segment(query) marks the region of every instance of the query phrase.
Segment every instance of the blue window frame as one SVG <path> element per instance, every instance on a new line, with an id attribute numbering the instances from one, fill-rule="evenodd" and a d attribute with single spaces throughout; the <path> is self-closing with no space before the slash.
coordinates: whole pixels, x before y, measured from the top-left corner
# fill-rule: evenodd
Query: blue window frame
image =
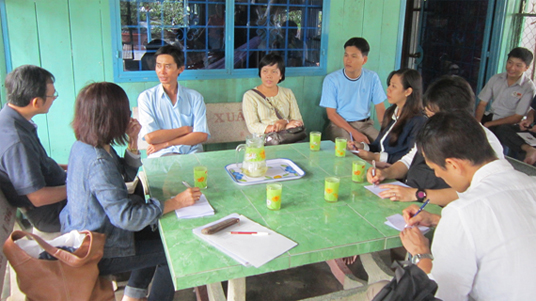
<path id="1" fill-rule="evenodd" d="M 154 69 L 154 52 L 163 45 L 174 44 L 184 50 L 186 70 L 181 76 L 181 80 L 258 77 L 257 64 L 266 53 L 277 52 L 285 58 L 287 68 L 286 76 L 322 75 L 326 73 L 327 32 L 329 0 L 111 0 L 111 7 L 114 77 L 116 82 L 141 81 L 158 81 Z"/>

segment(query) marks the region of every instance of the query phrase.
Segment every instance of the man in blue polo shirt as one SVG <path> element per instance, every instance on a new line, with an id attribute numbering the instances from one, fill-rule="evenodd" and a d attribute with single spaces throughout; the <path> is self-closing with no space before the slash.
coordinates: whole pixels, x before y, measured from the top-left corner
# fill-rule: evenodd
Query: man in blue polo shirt
<path id="1" fill-rule="evenodd" d="M 60 232 L 59 214 L 66 203 L 66 172 L 53 159 L 48 156 L 37 135 L 36 124 L 31 120 L 35 115 L 47 113 L 58 95 L 55 89 L 53 75 L 45 69 L 30 65 L 25 65 L 17 68 L 7 75 L 5 82 L 8 103 L 0 112 L 0 176 L 0 187 L 11 205 L 21 208 L 33 226 L 44 232 Z"/>
<path id="2" fill-rule="evenodd" d="M 353 37 L 344 44 L 344 68 L 331 73 L 324 79 L 320 106 L 325 107 L 330 123 L 326 131 L 328 138 L 333 140 L 337 137 L 351 138 L 348 133 L 351 133 L 355 141 L 369 143 L 375 140 L 379 133 L 374 127 L 374 123 L 370 118 L 370 113 L 373 104 L 375 106 L 377 117 L 381 124 L 385 110 L 383 102 L 387 98 L 378 76 L 375 72 L 362 68 L 367 61 L 370 47 L 367 41 L 363 38 Z"/>
<path id="3" fill-rule="evenodd" d="M 201 144 L 209 138 L 209 132 L 206 119 L 206 109 L 202 95 L 197 91 L 183 87 L 179 84 L 177 78 L 185 69 L 183 52 L 174 46 L 167 45 L 162 47 L 155 53 L 156 65 L 155 70 L 161 84 L 156 86 L 141 93 L 138 98 L 139 121 L 142 126 L 141 134 L 149 144 L 147 154 L 149 158 L 177 154 L 187 154 L 204 151 Z"/>

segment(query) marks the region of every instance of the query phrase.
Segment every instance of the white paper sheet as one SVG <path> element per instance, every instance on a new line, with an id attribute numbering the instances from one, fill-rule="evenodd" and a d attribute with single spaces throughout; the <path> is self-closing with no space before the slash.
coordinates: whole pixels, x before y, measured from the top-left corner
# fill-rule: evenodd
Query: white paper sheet
<path id="1" fill-rule="evenodd" d="M 186 219 L 214 215 L 214 210 L 208 201 L 204 194 L 202 194 L 199 200 L 195 204 L 191 206 L 185 207 L 175 210 L 176 214 L 179 219 Z"/>
<path id="2" fill-rule="evenodd" d="M 396 214 L 386 218 L 387 220 L 385 224 L 399 231 L 401 231 L 405 229 L 406 223 L 402 215 L 400 214 Z M 419 230 L 423 233 L 425 233 L 429 231 L 429 227 L 423 226 L 418 226 Z"/>
<path id="3" fill-rule="evenodd" d="M 234 213 L 219 220 L 197 228 L 193 229 L 193 233 L 237 261 L 245 266 L 251 265 L 257 268 L 286 252 L 297 245 L 297 243 L 270 229 L 256 223 L 244 216 Z M 201 229 L 212 225 L 221 221 L 232 217 L 236 217 L 240 218 L 240 223 L 227 228 L 217 233 L 210 235 L 201 234 Z M 230 234 L 230 231 L 259 232 L 268 232 L 269 235 L 258 236 L 250 235 L 236 235 Z"/>
<path id="4" fill-rule="evenodd" d="M 379 197 L 380 197 L 379 193 L 388 189 L 383 188 L 380 188 L 380 186 L 385 184 L 398 185 L 404 187 L 409 187 L 409 186 L 399 181 L 393 181 L 395 182 L 384 183 L 377 185 L 372 185 L 364 186 L 365 188 L 375 194 Z"/>
<path id="5" fill-rule="evenodd" d="M 518 132 L 517 135 L 519 135 L 525 142 L 531 146 L 536 146 L 536 139 L 531 133 L 525 132 Z"/>

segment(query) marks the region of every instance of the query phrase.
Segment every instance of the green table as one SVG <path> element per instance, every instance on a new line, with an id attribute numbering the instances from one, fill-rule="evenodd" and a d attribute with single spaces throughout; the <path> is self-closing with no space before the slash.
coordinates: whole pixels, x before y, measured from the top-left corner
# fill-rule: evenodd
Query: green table
<path id="1" fill-rule="evenodd" d="M 237 153 L 233 150 L 217 151 L 144 160 L 144 169 L 147 175 L 151 197 L 166 199 L 184 190 L 181 180 L 193 184 L 193 167 L 200 164 L 208 167 L 208 189 L 203 191 L 216 211 L 215 216 L 180 221 L 173 212 L 160 219 L 160 230 L 176 290 L 266 273 L 353 255 L 369 253 L 402 246 L 397 231 L 385 225 L 386 217 L 400 212 L 410 204 L 380 199 L 363 187 L 366 183 L 359 184 L 351 182 L 351 162 L 358 158 L 348 151 L 345 158 L 335 158 L 333 141 L 323 141 L 319 152 L 310 152 L 308 143 L 266 147 L 266 159 L 283 158 L 291 159 L 307 173 L 301 179 L 281 182 L 283 186 L 282 207 L 280 211 L 269 211 L 266 206 L 266 184 L 240 186 L 231 179 L 224 167 L 235 162 Z M 295 241 L 299 245 L 259 268 L 243 266 L 194 235 L 192 229 L 224 217 L 232 213 L 239 213 Z M 334 175 L 341 177 L 339 202 L 329 203 L 323 200 L 324 177 Z M 441 208 L 430 204 L 426 209 L 437 214 Z"/>

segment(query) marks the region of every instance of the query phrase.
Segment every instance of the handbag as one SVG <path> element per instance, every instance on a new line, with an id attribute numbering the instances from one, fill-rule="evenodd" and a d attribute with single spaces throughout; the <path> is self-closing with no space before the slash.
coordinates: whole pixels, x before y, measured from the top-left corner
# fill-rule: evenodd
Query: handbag
<path id="1" fill-rule="evenodd" d="M 88 231 L 79 232 L 85 235 L 79 247 L 72 253 L 53 246 L 48 243 L 39 236 L 18 230 L 14 230 L 4 244 L 3 251 L 16 273 L 19 288 L 26 296 L 27 300 L 45 301 L 50 300 L 61 301 L 84 300 L 114 301 L 115 297 L 111 281 L 99 277 L 98 263 L 102 257 L 105 240 L 105 235 Z M 49 260 L 34 258 L 14 242 L 26 236 L 32 238 L 49 254 L 58 260 Z"/>
<path id="2" fill-rule="evenodd" d="M 403 267 L 404 262 L 400 263 L 395 261 L 391 267 L 396 267 L 395 276 L 371 301 L 435 301 L 440 299 L 435 298 L 434 296 L 439 286 L 434 281 L 429 278 L 427 274 L 416 265 L 410 263 L 409 265 Z"/>
<path id="3" fill-rule="evenodd" d="M 304 126 L 300 126 L 295 128 L 285 129 L 278 132 L 272 132 L 265 135 L 265 145 L 271 145 L 288 144 L 297 142 L 306 139 L 307 135 L 306 130 Z M 256 89 L 251 89 L 262 97 L 272 106 L 278 119 L 284 119 L 278 111 L 277 109 L 264 94 Z"/>

